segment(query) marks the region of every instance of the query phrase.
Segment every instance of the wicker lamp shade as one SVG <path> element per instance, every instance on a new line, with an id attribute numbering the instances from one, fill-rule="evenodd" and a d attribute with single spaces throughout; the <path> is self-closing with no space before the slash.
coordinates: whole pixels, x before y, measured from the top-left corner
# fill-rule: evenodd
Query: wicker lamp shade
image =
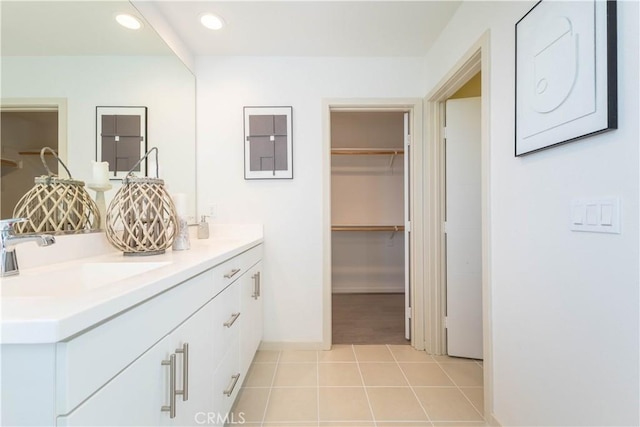
<path id="1" fill-rule="evenodd" d="M 13 212 L 13 217 L 20 218 L 25 218 L 29 220 L 15 225 L 16 233 L 66 232 L 90 230 L 98 227 L 100 216 L 97 206 L 86 190 L 84 182 L 72 179 L 71 175 L 65 164 L 60 160 L 52 149 L 45 146 L 41 151 L 40 156 L 48 175 L 36 177 L 34 187 L 19 200 Z M 47 151 L 51 152 L 58 162 L 62 165 L 69 175 L 69 179 L 59 178 L 50 171 L 46 163 L 44 156 Z"/>
<path id="2" fill-rule="evenodd" d="M 131 170 L 123 180 L 123 185 L 118 191 L 108 207 L 106 214 L 106 237 L 111 244 L 128 255 L 152 255 L 164 253 L 172 244 L 177 232 L 177 216 L 173 202 L 166 190 L 162 179 L 144 177 L 140 178 L 131 176 Z M 155 150 L 157 159 L 157 148 L 152 148 L 138 163 Z M 137 163 L 132 169 L 136 169 Z"/>

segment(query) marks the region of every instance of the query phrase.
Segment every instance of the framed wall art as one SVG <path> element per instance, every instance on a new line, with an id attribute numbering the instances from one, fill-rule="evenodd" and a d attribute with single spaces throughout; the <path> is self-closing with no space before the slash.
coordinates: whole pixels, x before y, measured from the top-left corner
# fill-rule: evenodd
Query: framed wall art
<path id="1" fill-rule="evenodd" d="M 244 133 L 245 179 L 293 179 L 292 138 L 292 107 L 286 106 L 284 107 L 244 107 Z"/>
<path id="2" fill-rule="evenodd" d="M 564 1 L 557 2 L 544 0 L 539 2 L 516 24 L 515 155 L 519 156 L 617 128 L 617 83 L 616 2 L 604 0 Z"/>
<path id="3" fill-rule="evenodd" d="M 96 161 L 101 162 L 108 162 L 110 179 L 115 180 L 124 178 L 131 169 L 147 153 L 147 107 L 120 107 L 98 106 L 96 110 Z M 138 176 L 147 176 L 147 161 L 143 159 L 133 172 Z"/>

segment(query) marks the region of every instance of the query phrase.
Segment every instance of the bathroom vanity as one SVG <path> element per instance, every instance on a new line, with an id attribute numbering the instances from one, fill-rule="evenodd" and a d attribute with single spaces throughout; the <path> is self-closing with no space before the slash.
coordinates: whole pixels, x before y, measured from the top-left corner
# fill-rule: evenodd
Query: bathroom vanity
<path id="1" fill-rule="evenodd" d="M 119 425 L 223 425 L 262 338 L 262 233 L 249 233 L 242 237 L 224 239 L 192 240 L 192 249 L 150 257 L 126 257 L 116 252 L 64 263 L 22 270 L 20 276 L 2 281 L 2 425 L 56 425 L 60 426 Z"/>

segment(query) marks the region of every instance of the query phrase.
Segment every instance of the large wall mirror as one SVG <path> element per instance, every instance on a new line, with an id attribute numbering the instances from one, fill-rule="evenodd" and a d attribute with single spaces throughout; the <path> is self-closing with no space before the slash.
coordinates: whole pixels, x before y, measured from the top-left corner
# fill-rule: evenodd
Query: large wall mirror
<path id="1" fill-rule="evenodd" d="M 38 155 L 41 146 L 55 146 L 60 157 L 68 166 L 74 178 L 88 182 L 92 180 L 92 161 L 96 160 L 96 107 L 147 107 L 147 148 L 159 147 L 159 176 L 163 178 L 170 193 L 187 193 L 189 222 L 196 222 L 195 109 L 195 77 L 130 3 L 125 1 L 1 1 L 1 111 L 0 146 L 2 159 L 0 184 L 2 196 L 0 206 L 2 219 L 11 217 L 16 201 L 34 185 L 34 177 L 46 174 Z M 139 18 L 143 24 L 140 30 L 125 29 L 116 22 L 115 17 L 123 12 Z M 106 193 L 107 205 L 121 184 L 120 180 L 112 180 L 113 189 Z M 47 161 L 51 168 L 56 168 L 55 159 L 50 156 Z M 150 167 L 153 176 L 156 169 Z M 88 189 L 93 198 L 96 194 Z"/>

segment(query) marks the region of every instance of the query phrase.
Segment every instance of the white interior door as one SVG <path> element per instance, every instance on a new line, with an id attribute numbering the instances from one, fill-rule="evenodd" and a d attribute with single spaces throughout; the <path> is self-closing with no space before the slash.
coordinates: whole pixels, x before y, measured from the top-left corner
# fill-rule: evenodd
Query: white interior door
<path id="1" fill-rule="evenodd" d="M 411 145 L 410 122 L 410 117 L 408 112 L 404 112 L 404 117 L 404 222 L 405 226 L 404 241 L 404 274 L 405 296 L 405 339 L 411 340 L 411 299 L 410 276 L 410 232 L 411 228 L 410 219 L 410 212 L 409 208 L 410 204 L 410 187 L 410 149 Z"/>
<path id="2" fill-rule="evenodd" d="M 446 147 L 446 266 L 446 303 L 447 355 L 479 359 L 483 357 L 482 323 L 481 196 L 481 108 L 480 97 L 450 100 L 446 102 L 446 127 L 445 131 Z"/>

